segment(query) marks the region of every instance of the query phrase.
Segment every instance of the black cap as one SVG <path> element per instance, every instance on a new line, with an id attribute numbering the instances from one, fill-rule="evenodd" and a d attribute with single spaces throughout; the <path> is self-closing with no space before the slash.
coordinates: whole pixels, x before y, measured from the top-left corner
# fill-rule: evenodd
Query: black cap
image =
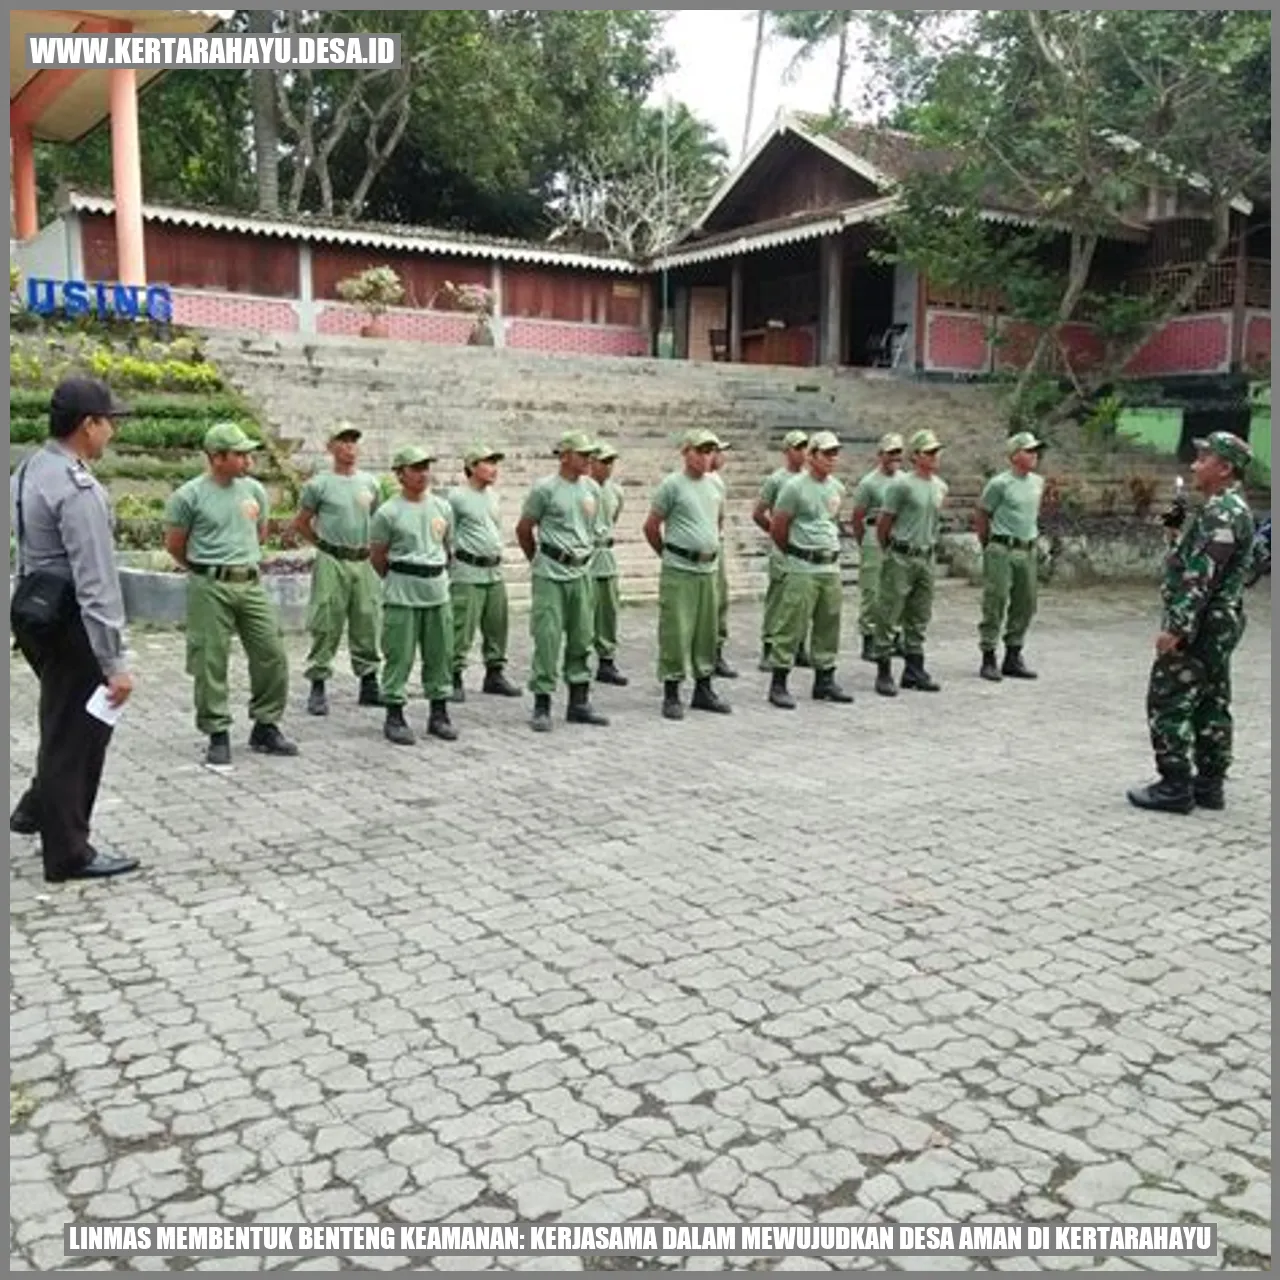
<path id="1" fill-rule="evenodd" d="M 132 410 L 114 396 L 105 383 L 97 379 L 82 377 L 68 377 L 59 382 L 53 391 L 50 408 L 53 413 L 67 415 L 76 419 L 89 416 L 98 417 L 119 417 L 131 414 Z"/>

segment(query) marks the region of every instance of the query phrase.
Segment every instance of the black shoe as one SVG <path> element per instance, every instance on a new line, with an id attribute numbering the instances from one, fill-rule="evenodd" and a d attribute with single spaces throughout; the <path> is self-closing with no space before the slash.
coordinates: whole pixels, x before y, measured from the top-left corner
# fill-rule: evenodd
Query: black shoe
<path id="1" fill-rule="evenodd" d="M 60 883 L 73 880 L 107 878 L 130 872 L 138 868 L 139 864 L 138 859 L 96 851 L 91 848 L 89 860 L 79 867 L 68 870 L 51 873 L 46 869 L 44 876 L 45 881 L 49 883 Z"/>
<path id="2" fill-rule="evenodd" d="M 887 697 L 893 697 L 897 696 L 898 688 L 893 678 L 891 659 L 887 658 L 877 658 L 877 674 L 874 687 L 877 694 Z"/>
<path id="3" fill-rule="evenodd" d="M 448 700 L 444 699 L 431 700 L 427 731 L 428 735 L 447 741 L 455 741 L 458 736 L 458 731 L 451 723 L 448 712 Z"/>
<path id="4" fill-rule="evenodd" d="M 571 723 L 607 726 L 609 722 L 608 718 L 595 710 L 590 701 L 590 685 L 586 683 L 569 685 L 569 698 L 566 716 L 566 720 Z"/>
<path id="5" fill-rule="evenodd" d="M 675 680 L 664 681 L 664 694 L 661 713 L 664 718 L 671 720 L 682 720 L 684 716 L 684 707 L 680 700 L 680 682 Z"/>
<path id="6" fill-rule="evenodd" d="M 901 681 L 901 688 L 927 692 L 933 692 L 940 691 L 941 686 L 935 682 L 924 667 L 924 654 L 909 655 L 905 660 L 905 666 Z"/>
<path id="7" fill-rule="evenodd" d="M 1189 815 L 1195 807 L 1196 802 L 1191 780 L 1187 778 L 1175 778 L 1163 777 L 1145 786 L 1132 788 L 1127 791 L 1127 797 L 1130 803 L 1139 808 Z"/>
<path id="8" fill-rule="evenodd" d="M 404 715 L 404 708 L 400 706 L 391 706 L 386 708 L 386 715 L 384 725 L 384 737 L 390 742 L 397 745 L 413 745 L 416 741 L 416 736 L 406 721 Z"/>
<path id="9" fill-rule="evenodd" d="M 768 700 L 770 704 L 780 709 L 792 710 L 797 706 L 795 700 L 788 690 L 787 685 L 789 672 L 782 669 L 775 669 L 768 694 Z"/>
<path id="10" fill-rule="evenodd" d="M 730 714 L 732 710 L 731 706 L 715 692 L 712 686 L 710 677 L 704 677 L 696 680 L 695 687 L 690 704 L 691 709 L 722 714 Z"/>
<path id="11" fill-rule="evenodd" d="M 11 832 L 25 835 L 38 834 L 40 826 L 38 817 L 34 811 L 25 804 L 25 796 L 15 808 L 11 814 L 9 822 L 9 828 Z"/>
<path id="12" fill-rule="evenodd" d="M 1193 795 L 1196 806 L 1207 810 L 1220 811 L 1225 809 L 1224 784 L 1224 777 L 1200 774 L 1193 780 Z"/>
<path id="13" fill-rule="evenodd" d="M 505 678 L 503 665 L 494 665 L 487 668 L 481 691 L 486 694 L 508 697 L 522 697 L 522 690 Z"/>
<path id="14" fill-rule="evenodd" d="M 325 682 L 321 680 L 312 680 L 306 708 L 308 714 L 315 716 L 327 716 L 329 712 L 329 706 L 327 698 Z"/>
<path id="15" fill-rule="evenodd" d="M 739 672 L 730 665 L 724 657 L 722 652 L 717 654 L 712 674 L 718 678 L 733 679 L 738 678 Z"/>
<path id="16" fill-rule="evenodd" d="M 597 665 L 596 682 L 622 687 L 629 685 L 629 679 L 619 672 L 614 659 L 610 658 L 600 658 Z"/>
<path id="17" fill-rule="evenodd" d="M 862 644 L 860 657 L 862 661 L 872 663 L 876 661 L 874 650 L 874 636 L 870 634 L 864 634 L 862 638 Z"/>
<path id="18" fill-rule="evenodd" d="M 794 664 L 796 668 L 803 668 L 808 669 L 812 668 L 812 661 L 811 656 L 804 645 L 801 645 L 796 655 Z"/>
<path id="19" fill-rule="evenodd" d="M 1023 661 L 1021 647 L 1007 647 L 1005 657 L 1000 672 L 1007 677 L 1029 680 L 1038 679 L 1037 673 L 1026 667 Z"/>
<path id="20" fill-rule="evenodd" d="M 766 673 L 772 672 L 773 666 L 768 655 L 768 651 L 759 659 L 757 666 L 758 671 Z"/>
<path id="21" fill-rule="evenodd" d="M 466 703 L 466 693 L 461 672 L 454 674 L 452 680 L 452 691 L 448 700 L 453 703 L 458 704 Z"/>
<path id="22" fill-rule="evenodd" d="M 231 765 L 231 751 L 228 732 L 224 731 L 211 734 L 206 755 L 206 764 L 217 767 L 223 767 Z"/>
<path id="23" fill-rule="evenodd" d="M 824 670 L 815 670 L 815 674 L 812 694 L 813 700 L 826 701 L 842 704 L 848 704 L 854 701 L 853 696 L 845 691 L 834 679 L 834 668 Z"/>
<path id="24" fill-rule="evenodd" d="M 551 707 L 551 694 L 535 694 L 535 703 L 534 710 L 530 723 L 532 729 L 536 732 L 548 733 L 552 730 Z"/>
<path id="25" fill-rule="evenodd" d="M 993 682 L 1001 682 L 1003 677 L 997 664 L 995 650 L 983 649 L 982 658 L 979 674 L 982 679 Z"/>
<path id="26" fill-rule="evenodd" d="M 367 673 L 360 677 L 358 701 L 359 706 L 380 707 L 384 704 L 376 674 L 372 673 Z"/>
<path id="27" fill-rule="evenodd" d="M 249 745 L 254 752 L 283 757 L 293 757 L 299 754 L 297 745 L 286 738 L 275 724 L 255 724 L 250 736 Z"/>

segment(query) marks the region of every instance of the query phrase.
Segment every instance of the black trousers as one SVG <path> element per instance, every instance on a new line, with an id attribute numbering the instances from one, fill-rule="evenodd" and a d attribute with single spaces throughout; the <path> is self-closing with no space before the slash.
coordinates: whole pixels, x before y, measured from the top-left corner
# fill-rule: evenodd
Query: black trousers
<path id="1" fill-rule="evenodd" d="M 45 873 L 64 874 L 85 864 L 94 856 L 89 840 L 90 824 L 113 729 L 88 713 L 84 706 L 104 678 L 78 615 L 52 643 L 37 651 L 19 641 L 22 652 L 40 680 L 39 715 L 40 740 L 35 777 L 17 809 L 35 818 L 39 825 Z"/>

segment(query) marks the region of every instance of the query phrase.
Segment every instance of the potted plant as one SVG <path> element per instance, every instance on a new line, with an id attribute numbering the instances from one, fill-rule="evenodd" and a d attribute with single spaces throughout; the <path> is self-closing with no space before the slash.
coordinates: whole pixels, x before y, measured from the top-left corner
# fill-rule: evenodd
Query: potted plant
<path id="1" fill-rule="evenodd" d="M 468 345 L 491 346 L 496 345 L 492 322 L 494 295 L 492 290 L 485 286 L 477 284 L 457 285 L 447 281 L 439 292 L 452 307 L 473 317 L 473 325 L 468 337 Z"/>
<path id="2" fill-rule="evenodd" d="M 363 337 L 386 338 L 390 331 L 385 317 L 387 309 L 404 299 L 404 290 L 396 273 L 390 266 L 385 265 L 368 269 L 338 282 L 336 289 L 341 298 L 362 308 L 368 318 L 360 332 Z"/>

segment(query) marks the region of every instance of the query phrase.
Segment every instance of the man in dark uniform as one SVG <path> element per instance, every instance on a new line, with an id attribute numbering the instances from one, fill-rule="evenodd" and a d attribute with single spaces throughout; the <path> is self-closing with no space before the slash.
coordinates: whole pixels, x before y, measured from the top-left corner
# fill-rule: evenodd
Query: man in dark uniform
<path id="1" fill-rule="evenodd" d="M 55 624 L 37 634 L 22 624 L 18 610 L 10 609 L 16 641 L 40 681 L 40 740 L 36 777 L 9 820 L 12 831 L 39 831 L 46 882 L 114 876 L 137 868 L 137 860 L 97 851 L 89 841 L 91 819 L 113 726 L 86 706 L 104 685 L 107 711 L 122 709 L 133 689 L 126 642 L 124 605 L 114 553 L 110 511 L 106 494 L 85 463 L 100 459 L 113 434 L 115 418 L 128 412 L 100 381 L 68 377 L 54 389 L 50 411 L 50 440 L 20 466 L 11 483 L 18 543 L 18 573 L 25 578 L 45 577 L 62 600 Z"/>

